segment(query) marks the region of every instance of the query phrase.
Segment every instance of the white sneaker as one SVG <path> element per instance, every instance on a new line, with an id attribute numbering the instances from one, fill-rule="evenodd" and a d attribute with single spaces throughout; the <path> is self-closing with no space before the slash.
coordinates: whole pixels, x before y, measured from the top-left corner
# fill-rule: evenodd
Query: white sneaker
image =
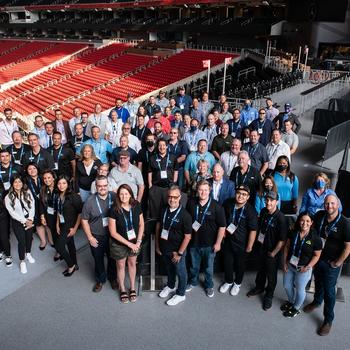
<path id="1" fill-rule="evenodd" d="M 9 256 L 5 258 L 5 263 L 6 267 L 11 267 L 13 264 L 12 258 L 13 257 Z"/>
<path id="2" fill-rule="evenodd" d="M 172 289 L 167 286 L 163 288 L 163 290 L 157 295 L 161 298 L 166 298 L 168 297 L 170 293 L 175 291 L 175 289 L 176 288 Z"/>
<path id="3" fill-rule="evenodd" d="M 4 257 L 4 253 L 2 252 L 0 252 L 0 263 L 2 261 Z"/>
<path id="4" fill-rule="evenodd" d="M 22 274 L 26 274 L 27 273 L 27 269 L 26 264 L 23 260 L 20 264 L 20 271 Z"/>
<path id="5" fill-rule="evenodd" d="M 174 306 L 184 301 L 186 298 L 185 296 L 175 295 L 165 303 L 169 306 Z"/>
<path id="6" fill-rule="evenodd" d="M 26 253 L 26 259 L 27 259 L 29 263 L 34 264 L 35 263 L 35 259 L 32 257 L 30 253 Z"/>
<path id="7" fill-rule="evenodd" d="M 230 291 L 230 295 L 235 296 L 239 294 L 240 289 L 240 285 L 238 285 L 235 283 L 234 283 Z"/>
<path id="8" fill-rule="evenodd" d="M 219 289 L 219 292 L 222 293 L 226 293 L 232 285 L 232 282 L 231 284 L 229 283 L 224 283 L 224 285 L 223 283 Z"/>

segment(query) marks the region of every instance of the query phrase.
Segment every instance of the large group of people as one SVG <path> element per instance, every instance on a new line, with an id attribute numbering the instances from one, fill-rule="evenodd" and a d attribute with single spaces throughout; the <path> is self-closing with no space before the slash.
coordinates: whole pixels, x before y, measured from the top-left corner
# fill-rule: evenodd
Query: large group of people
<path id="1" fill-rule="evenodd" d="M 318 331 L 320 335 L 328 335 L 334 318 L 335 288 L 342 265 L 350 253 L 350 222 L 343 215 L 340 201 L 330 186 L 330 180 L 325 173 L 315 174 L 313 183 L 303 196 L 301 208 L 298 208 L 299 188 L 298 176 L 292 172 L 292 158 L 297 153 L 300 122 L 288 102 L 280 113 L 271 99 L 266 99 L 266 107 L 257 109 L 247 99 L 241 109 L 231 108 L 224 94 L 216 105 L 209 100 L 207 92 L 193 100 L 181 86 L 178 94 L 169 100 L 160 92 L 159 97 L 151 96 L 145 104 L 139 105 L 129 93 L 125 104 L 120 98 L 107 116 L 98 103 L 90 116 L 76 107 L 68 123 L 59 109 L 55 110 L 55 121 L 45 121 L 42 115 L 36 116 L 33 130 L 27 135 L 28 144 L 24 143 L 11 109 L 4 109 L 4 118 L 0 122 L 0 215 L 2 226 L 0 233 L 0 258 L 8 268 L 13 265 L 10 241 L 11 231 L 17 238 L 20 273 L 26 274 L 35 260 L 31 252 L 33 234 L 39 235 L 41 251 L 49 244 L 54 248 L 54 261 L 64 260 L 66 267 L 62 274 L 69 278 L 79 269 L 74 238 L 80 226 L 89 242 L 95 266 L 94 292 L 100 292 L 108 278 L 113 289 L 119 289 L 121 303 L 136 302 L 137 296 L 135 284 L 137 260 L 142 248 L 147 218 L 155 221 L 156 249 L 167 272 L 167 284 L 159 294 L 170 307 L 183 302 L 190 291 L 199 285 L 199 275 L 203 266 L 205 294 L 211 298 L 215 293 L 213 277 L 215 261 L 221 260 L 225 277 L 218 289 L 220 293 L 239 294 L 250 254 L 255 254 L 259 265 L 254 288 L 247 293 L 248 298 L 263 293 L 263 310 L 271 309 L 280 264 L 284 270 L 283 284 L 288 298 L 281 307 L 284 317 L 295 317 L 301 312 L 305 298 L 305 287 L 313 274 L 316 288 L 313 302 L 303 308 L 308 313 L 324 303 L 324 321 Z M 129 279 L 126 284 L 126 267 Z"/>

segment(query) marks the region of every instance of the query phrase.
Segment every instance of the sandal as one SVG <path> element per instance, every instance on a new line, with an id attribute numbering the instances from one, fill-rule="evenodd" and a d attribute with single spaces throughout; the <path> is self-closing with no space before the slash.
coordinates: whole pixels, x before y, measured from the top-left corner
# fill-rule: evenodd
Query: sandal
<path id="1" fill-rule="evenodd" d="M 130 290 L 129 297 L 130 297 L 130 301 L 134 303 L 134 301 L 135 303 L 137 299 L 137 295 L 135 290 Z"/>
<path id="2" fill-rule="evenodd" d="M 125 292 L 120 292 L 120 300 L 123 304 L 127 304 L 129 302 L 129 298 L 127 292 L 123 291 Z"/>

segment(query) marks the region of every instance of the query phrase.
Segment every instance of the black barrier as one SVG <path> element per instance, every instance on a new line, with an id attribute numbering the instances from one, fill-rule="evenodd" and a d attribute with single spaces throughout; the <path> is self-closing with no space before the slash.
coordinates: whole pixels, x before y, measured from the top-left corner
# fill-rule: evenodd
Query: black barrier
<path id="1" fill-rule="evenodd" d="M 328 110 L 331 111 L 341 112 L 350 113 L 350 100 L 342 99 L 336 99 L 332 98 L 334 99 L 330 99 L 329 103 Z"/>
<path id="2" fill-rule="evenodd" d="M 339 112 L 335 111 L 331 111 L 324 109 L 316 109 L 314 115 L 314 119 L 312 128 L 311 135 L 326 136 L 329 129 L 346 121 L 350 120 L 350 113 Z"/>
<path id="3" fill-rule="evenodd" d="M 324 161 L 330 158 L 340 152 L 343 151 L 350 138 L 350 120 L 340 124 L 333 127 L 328 131 L 326 139 L 326 145 L 324 153 L 323 160 Z"/>

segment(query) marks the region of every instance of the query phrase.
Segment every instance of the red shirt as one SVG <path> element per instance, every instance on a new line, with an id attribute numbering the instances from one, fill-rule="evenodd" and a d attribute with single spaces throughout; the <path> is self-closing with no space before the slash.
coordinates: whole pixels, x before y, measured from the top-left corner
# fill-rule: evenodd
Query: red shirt
<path id="1" fill-rule="evenodd" d="M 161 116 L 160 120 L 155 119 L 157 118 L 152 117 L 147 124 L 147 128 L 150 129 L 154 129 L 154 125 L 158 120 L 162 125 L 162 129 L 163 133 L 169 134 L 171 127 L 169 120 L 165 117 Z"/>

